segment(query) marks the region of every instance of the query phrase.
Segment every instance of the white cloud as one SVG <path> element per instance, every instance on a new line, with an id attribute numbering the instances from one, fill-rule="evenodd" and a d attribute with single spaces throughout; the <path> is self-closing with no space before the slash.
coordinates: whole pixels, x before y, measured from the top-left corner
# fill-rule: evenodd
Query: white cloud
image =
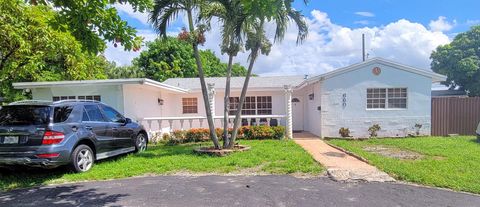
<path id="1" fill-rule="evenodd" d="M 296 37 L 297 31 L 294 25 L 290 26 L 282 43 L 274 45 L 269 56 L 260 56 L 254 67 L 254 73 L 264 75 L 310 74 L 311 75 L 319 74 L 352 64 L 361 61 L 361 35 L 366 33 L 366 47 L 370 57 L 383 57 L 409 65 L 425 69 L 430 69 L 429 56 L 436 47 L 450 42 L 449 37 L 441 31 L 430 30 L 421 24 L 402 19 L 380 27 L 364 27 L 354 29 L 334 24 L 326 13 L 314 9 L 311 14 L 312 17 L 307 19 L 309 26 L 309 35 L 304 44 L 296 46 Z M 212 50 L 220 56 L 219 44 L 221 39 L 220 26 L 213 23 L 212 28 L 206 35 L 207 41 L 202 48 Z M 119 61 L 123 64 L 127 64 L 138 52 L 134 54 L 121 52 L 115 53 L 121 49 L 112 50 L 109 46 L 107 57 Z M 247 67 L 248 52 L 242 52 L 234 60 Z M 269 34 L 273 33 L 274 27 L 271 25 L 266 28 Z M 228 57 L 221 55 L 221 59 L 226 62 Z"/>
<path id="2" fill-rule="evenodd" d="M 371 23 L 367 20 L 361 20 L 353 22 L 356 24 L 365 25 L 367 25 Z"/>
<path id="3" fill-rule="evenodd" d="M 143 24 L 147 25 L 148 23 L 149 17 L 148 13 L 135 12 L 133 8 L 130 4 L 126 3 L 125 4 L 115 3 L 114 6 L 120 13 L 123 13 L 139 21 Z"/>
<path id="4" fill-rule="evenodd" d="M 113 61 L 114 61 L 119 65 L 130 65 L 132 60 L 140 55 L 140 52 L 147 48 L 143 47 L 138 51 L 137 52 L 131 51 L 125 51 L 123 47 L 119 45 L 117 46 L 119 47 L 114 47 L 113 43 L 108 43 L 107 48 L 104 53 L 108 60 Z M 144 42 L 150 41 L 154 40 L 157 36 L 157 35 L 154 31 L 150 30 L 138 30 L 136 35 L 144 37 Z"/>
<path id="5" fill-rule="evenodd" d="M 374 17 L 375 15 L 374 13 L 363 11 L 358 11 L 360 12 L 355 12 L 355 14 L 360 16 L 367 17 Z"/>
<path id="6" fill-rule="evenodd" d="M 455 20 L 452 22 L 448 22 L 446 17 L 442 16 L 439 16 L 437 20 L 434 20 L 430 21 L 429 26 L 432 31 L 438 31 L 442 32 L 451 30 L 456 24 L 456 20 Z"/>
<path id="7" fill-rule="evenodd" d="M 480 20 L 467 20 L 466 23 L 466 25 L 470 26 L 475 25 L 479 25 L 480 24 Z"/>

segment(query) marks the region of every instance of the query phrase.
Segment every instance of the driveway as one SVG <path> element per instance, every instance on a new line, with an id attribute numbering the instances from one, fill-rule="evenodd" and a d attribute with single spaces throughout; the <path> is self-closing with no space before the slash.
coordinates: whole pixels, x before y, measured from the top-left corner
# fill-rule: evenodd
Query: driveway
<path id="1" fill-rule="evenodd" d="M 305 179 L 288 176 L 207 176 L 196 177 L 174 176 L 160 176 L 156 177 L 146 177 L 117 180 L 51 186 L 11 191 L 4 193 L 0 193 L 0 206 L 33 206 L 38 207 L 47 206 L 51 207 L 60 206 L 478 206 L 480 200 L 479 196 L 443 190 L 392 183 L 349 183 L 335 182 L 325 177 Z"/>

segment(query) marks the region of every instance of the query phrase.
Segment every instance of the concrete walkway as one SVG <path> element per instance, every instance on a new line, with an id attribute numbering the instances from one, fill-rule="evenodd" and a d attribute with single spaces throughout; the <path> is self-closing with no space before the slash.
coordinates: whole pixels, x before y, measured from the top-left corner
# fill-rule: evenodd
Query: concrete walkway
<path id="1" fill-rule="evenodd" d="M 379 182 L 396 181 L 387 174 L 368 164 L 333 147 L 327 144 L 322 140 L 314 135 L 302 132 L 302 133 L 294 133 L 294 141 L 302 147 L 313 156 L 313 158 L 327 168 L 327 172 L 331 178 L 337 181 L 372 181 Z"/>

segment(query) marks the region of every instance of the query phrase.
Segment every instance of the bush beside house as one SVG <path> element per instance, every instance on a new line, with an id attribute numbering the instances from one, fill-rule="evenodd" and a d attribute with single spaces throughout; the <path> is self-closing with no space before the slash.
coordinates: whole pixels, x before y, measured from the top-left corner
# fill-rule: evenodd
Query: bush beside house
<path id="1" fill-rule="evenodd" d="M 247 126 L 241 127 L 238 131 L 238 139 L 252 140 L 275 139 L 279 140 L 284 138 L 285 134 L 285 127 L 281 126 Z M 205 128 L 194 128 L 187 130 L 175 130 L 169 134 L 168 133 L 162 134 L 162 141 L 166 141 L 170 145 L 175 145 L 185 143 L 198 142 L 209 141 L 209 130 Z M 223 133 L 223 129 L 217 128 L 216 130 L 217 136 L 221 137 Z M 233 129 L 229 129 L 229 133 L 230 135 Z"/>

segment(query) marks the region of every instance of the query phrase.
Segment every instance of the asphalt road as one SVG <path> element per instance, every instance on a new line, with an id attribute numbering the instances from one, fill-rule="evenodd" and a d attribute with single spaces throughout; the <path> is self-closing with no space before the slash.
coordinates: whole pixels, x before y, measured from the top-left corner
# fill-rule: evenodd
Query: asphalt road
<path id="1" fill-rule="evenodd" d="M 437 189 L 390 183 L 338 183 L 326 178 L 305 179 L 288 176 L 237 176 L 233 177 L 219 176 L 186 177 L 178 176 L 159 176 L 107 181 L 71 184 L 24 189 L 0 193 L 0 206 L 33 206 L 37 207 L 76 206 L 317 206 L 420 206 L 480 206 L 480 196 Z"/>

